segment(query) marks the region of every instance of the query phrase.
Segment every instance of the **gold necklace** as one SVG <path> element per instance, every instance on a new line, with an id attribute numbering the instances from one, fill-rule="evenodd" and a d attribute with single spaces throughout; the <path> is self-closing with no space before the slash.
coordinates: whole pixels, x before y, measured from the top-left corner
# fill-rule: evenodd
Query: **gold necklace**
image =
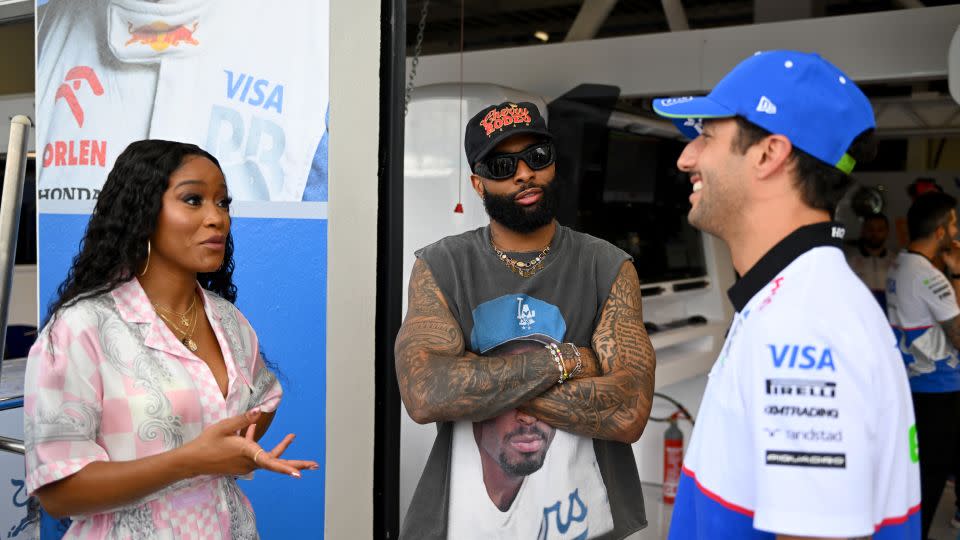
<path id="1" fill-rule="evenodd" d="M 194 307 L 196 302 L 196 295 L 194 295 L 190 304 L 185 312 L 183 313 L 178 312 L 170 308 L 157 303 L 152 304 L 158 312 L 158 315 L 161 311 L 175 316 L 179 318 L 180 324 L 185 327 L 189 327 L 190 323 L 187 315 L 190 314 Z"/>
<path id="2" fill-rule="evenodd" d="M 526 278 L 534 275 L 543 268 L 543 261 L 550 250 L 549 244 L 543 248 L 538 255 L 526 262 L 517 260 L 510 257 L 497 247 L 491 237 L 491 244 L 498 258 L 512 271 L 521 277 Z"/>
<path id="3" fill-rule="evenodd" d="M 173 331 L 177 334 L 178 340 L 187 348 L 192 352 L 198 351 L 198 345 L 193 338 L 199 317 L 194 308 L 196 296 L 193 303 L 192 301 L 191 306 L 187 313 L 179 314 L 182 318 L 189 314 L 193 314 L 193 319 L 188 330 L 181 330 L 175 322 L 158 310 L 157 313 L 161 319 L 168 323 Z"/>

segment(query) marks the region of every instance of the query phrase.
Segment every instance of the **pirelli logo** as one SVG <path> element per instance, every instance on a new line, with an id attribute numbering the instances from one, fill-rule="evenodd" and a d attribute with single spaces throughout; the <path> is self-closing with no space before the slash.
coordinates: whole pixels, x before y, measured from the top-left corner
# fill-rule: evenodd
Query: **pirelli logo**
<path id="1" fill-rule="evenodd" d="M 834 398 L 836 395 L 836 383 L 827 381 L 812 380 L 804 379 L 766 379 L 766 392 L 768 395 Z"/>
<path id="2" fill-rule="evenodd" d="M 825 468 L 845 468 L 846 462 L 845 454 L 841 453 L 820 453 L 800 452 L 773 450 L 768 450 L 766 453 L 766 465 L 773 465 Z"/>

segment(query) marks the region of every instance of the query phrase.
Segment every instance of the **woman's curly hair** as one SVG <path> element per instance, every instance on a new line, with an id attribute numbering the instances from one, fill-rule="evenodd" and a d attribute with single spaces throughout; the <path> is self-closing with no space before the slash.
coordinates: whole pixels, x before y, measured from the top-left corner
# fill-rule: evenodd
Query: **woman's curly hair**
<path id="1" fill-rule="evenodd" d="M 203 156 L 221 168 L 216 158 L 196 145 L 162 140 L 141 140 L 131 144 L 120 154 L 101 191 L 77 254 L 65 279 L 58 288 L 56 300 L 51 303 L 47 315 L 48 322 L 60 310 L 83 300 L 111 290 L 133 278 L 146 261 L 148 254 L 148 241 L 155 230 L 162 204 L 162 198 L 168 186 L 170 176 L 190 156 Z M 233 282 L 233 241 L 231 233 L 226 241 L 223 265 L 217 271 L 197 274 L 201 286 L 234 303 L 237 296 L 237 289 Z"/>

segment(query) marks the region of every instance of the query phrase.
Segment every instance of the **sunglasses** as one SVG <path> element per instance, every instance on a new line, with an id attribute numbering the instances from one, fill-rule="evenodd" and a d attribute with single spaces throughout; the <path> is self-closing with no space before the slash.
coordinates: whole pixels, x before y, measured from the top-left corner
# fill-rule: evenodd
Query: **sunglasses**
<path id="1" fill-rule="evenodd" d="M 515 175 L 519 160 L 523 160 L 532 170 L 542 170 L 555 162 L 555 151 L 552 142 L 544 142 L 527 148 L 519 152 L 498 154 L 490 156 L 480 161 L 476 166 L 474 171 L 477 175 L 494 180 L 501 180 L 511 178 Z"/>

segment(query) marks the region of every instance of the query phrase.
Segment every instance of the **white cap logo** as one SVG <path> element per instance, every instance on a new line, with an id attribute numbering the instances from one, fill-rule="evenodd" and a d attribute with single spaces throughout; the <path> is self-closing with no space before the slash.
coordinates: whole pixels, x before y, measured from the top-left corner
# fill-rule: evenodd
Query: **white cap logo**
<path id="1" fill-rule="evenodd" d="M 691 96 L 687 96 L 685 97 L 669 98 L 660 100 L 660 107 L 667 107 L 692 101 L 695 98 Z"/>
<path id="2" fill-rule="evenodd" d="M 700 118 L 686 118 L 683 124 L 686 127 L 692 127 L 698 134 L 702 134 L 703 126 L 703 120 Z"/>
<path id="3" fill-rule="evenodd" d="M 756 108 L 757 111 L 772 115 L 775 115 L 777 112 L 777 107 L 770 99 L 765 96 L 761 96 L 761 98 Z"/>

